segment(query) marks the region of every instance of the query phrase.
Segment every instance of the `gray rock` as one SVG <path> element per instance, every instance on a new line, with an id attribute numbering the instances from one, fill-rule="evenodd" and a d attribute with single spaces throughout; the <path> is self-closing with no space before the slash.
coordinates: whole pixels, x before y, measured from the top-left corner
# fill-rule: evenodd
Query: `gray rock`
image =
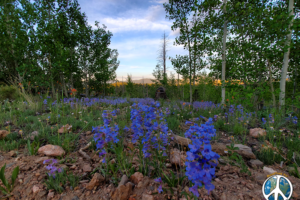
<path id="1" fill-rule="evenodd" d="M 254 180 L 260 185 L 262 186 L 265 181 L 267 178 L 266 174 L 262 173 L 256 173 L 254 176 Z"/>
<path id="2" fill-rule="evenodd" d="M 71 200 L 80 200 L 78 196 L 74 196 Z"/>
<path id="3" fill-rule="evenodd" d="M 267 174 L 272 174 L 278 172 L 272 169 L 273 168 L 264 167 L 263 166 L 263 171 Z"/>
<path id="4" fill-rule="evenodd" d="M 124 174 L 121 179 L 119 183 L 118 187 L 121 185 L 125 185 L 128 181 L 128 177 Z"/>
<path id="5" fill-rule="evenodd" d="M 242 156 L 242 157 L 250 159 L 256 159 L 256 157 L 254 153 L 253 153 L 251 148 L 247 146 L 240 144 L 235 144 L 234 147 L 238 147 L 240 149 L 235 151 Z"/>
<path id="6" fill-rule="evenodd" d="M 259 161 L 261 160 L 255 159 L 256 160 L 252 159 L 248 162 L 248 163 L 250 167 L 251 167 L 255 169 L 259 168 L 263 168 L 263 164 L 264 166 L 263 162 Z"/>
<path id="7" fill-rule="evenodd" d="M 238 147 L 240 149 L 234 151 L 236 152 L 244 158 L 249 159 L 256 159 L 256 157 L 254 153 L 253 153 L 251 148 L 245 145 L 239 144 L 235 144 L 234 147 Z M 230 144 L 218 143 L 216 143 L 211 145 L 213 151 L 217 153 L 222 156 L 223 155 L 227 155 L 227 152 L 226 154 L 225 149 L 229 149 L 225 146 L 230 146 Z"/>

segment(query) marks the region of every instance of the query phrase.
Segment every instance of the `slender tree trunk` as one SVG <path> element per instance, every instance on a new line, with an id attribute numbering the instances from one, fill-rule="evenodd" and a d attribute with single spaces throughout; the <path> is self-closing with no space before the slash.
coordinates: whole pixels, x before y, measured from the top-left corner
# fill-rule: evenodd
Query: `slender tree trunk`
<path id="1" fill-rule="evenodd" d="M 104 96 L 106 96 L 106 81 L 104 81 Z"/>
<path id="2" fill-rule="evenodd" d="M 166 72 L 166 41 L 165 32 L 164 34 L 163 38 L 164 36 L 163 41 L 163 58 L 164 72 L 164 78 L 165 80 Z"/>
<path id="3" fill-rule="evenodd" d="M 49 65 L 50 71 L 49 69 L 51 79 L 51 83 L 52 97 L 54 98 L 56 96 L 55 93 L 54 82 L 52 70 L 52 65 L 50 57 L 50 55 L 48 55 L 48 59 Z"/>
<path id="4" fill-rule="evenodd" d="M 89 95 L 88 82 L 88 74 L 86 74 L 86 81 L 85 92 L 85 96 L 88 97 Z"/>
<path id="5" fill-rule="evenodd" d="M 190 39 L 191 38 L 187 37 L 188 41 L 188 45 L 189 57 L 189 78 L 190 94 L 190 103 L 192 103 L 192 76 L 191 78 L 192 74 L 192 67 L 191 52 L 191 48 Z M 188 27 L 187 25 L 186 23 L 186 27 Z"/>
<path id="6" fill-rule="evenodd" d="M 227 30 L 227 20 L 225 20 L 223 27 L 223 39 L 222 56 L 222 104 L 225 104 L 225 77 L 226 61 L 226 46 Z M 227 0 L 223 0 L 224 8 L 223 7 L 223 12 L 226 13 L 226 8 Z"/>
<path id="7" fill-rule="evenodd" d="M 194 64 L 193 77 L 193 87 L 195 90 L 195 73 L 196 69 L 195 58 L 194 60 Z"/>
<path id="8" fill-rule="evenodd" d="M 271 66 L 271 64 L 268 58 L 268 62 L 269 74 L 269 78 L 271 90 L 273 102 L 273 107 L 276 108 L 276 98 L 275 97 L 273 84 L 272 79 Z"/>
<path id="9" fill-rule="evenodd" d="M 62 86 L 62 88 L 64 92 L 66 97 L 68 97 L 68 93 L 65 82 L 64 77 L 65 79 L 64 74 L 61 74 Z"/>
<path id="10" fill-rule="evenodd" d="M 71 73 L 70 78 L 70 82 L 72 90 L 74 88 L 73 79 L 73 73 Z"/>
<path id="11" fill-rule="evenodd" d="M 284 57 L 282 69 L 281 75 L 280 86 L 279 103 L 279 109 L 281 109 L 281 107 L 285 105 L 285 97 L 286 79 L 288 66 L 290 50 L 290 47 L 288 47 L 288 51 L 284 53 Z M 289 16 L 293 16 L 294 15 L 293 10 L 294 4 L 294 0 L 289 0 L 289 12 L 290 12 Z M 291 37 L 291 33 L 292 35 L 291 31 L 286 37 L 285 46 L 289 46 L 290 45 Z M 289 24 L 289 31 L 292 25 L 293 21 Z"/>

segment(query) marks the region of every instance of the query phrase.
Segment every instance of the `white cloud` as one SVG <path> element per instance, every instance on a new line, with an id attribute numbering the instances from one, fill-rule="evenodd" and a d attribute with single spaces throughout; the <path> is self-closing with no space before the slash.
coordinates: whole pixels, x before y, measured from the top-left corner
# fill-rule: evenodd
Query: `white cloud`
<path id="1" fill-rule="evenodd" d="M 148 14 L 145 19 L 149 20 L 150 21 L 156 21 L 162 19 L 164 19 L 165 15 L 166 15 L 163 6 L 159 5 L 157 5 L 149 7 L 148 12 Z"/>
<path id="2" fill-rule="evenodd" d="M 170 1 L 168 0 L 152 0 L 149 2 L 154 3 L 161 3 L 159 4 L 167 3 Z"/>
<path id="3" fill-rule="evenodd" d="M 175 31 L 171 31 L 170 36 L 179 36 L 180 34 L 180 30 L 178 27 Z"/>
<path id="4" fill-rule="evenodd" d="M 118 32 L 129 31 L 142 31 L 149 30 L 153 31 L 158 30 L 168 30 L 170 27 L 170 23 L 168 22 L 163 21 L 157 22 L 153 22 L 146 19 L 132 18 L 124 19 L 126 18 L 115 18 L 117 19 L 111 18 L 104 18 L 102 22 L 109 28 L 107 29 L 114 33 Z"/>

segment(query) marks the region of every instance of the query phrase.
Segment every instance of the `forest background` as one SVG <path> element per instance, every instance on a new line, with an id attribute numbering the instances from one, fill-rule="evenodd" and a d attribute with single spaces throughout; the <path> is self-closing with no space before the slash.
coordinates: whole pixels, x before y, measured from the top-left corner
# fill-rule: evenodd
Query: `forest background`
<path id="1" fill-rule="evenodd" d="M 133 83 L 131 77 L 127 76 L 126 85 L 118 84 L 116 78 L 116 71 L 119 65 L 117 50 L 109 48 L 113 34 L 103 25 L 96 21 L 94 30 L 88 23 L 86 15 L 80 11 L 80 6 L 76 0 L 52 0 L 46 1 L 36 0 L 32 2 L 28 0 L 5 0 L 0 2 L 0 85 L 14 85 L 18 87 L 0 87 L 9 95 L 13 94 L 10 90 L 24 90 L 34 94 L 46 93 L 51 94 L 55 97 L 57 92 L 63 92 L 68 98 L 75 89 L 77 94 L 83 93 L 87 96 L 99 94 L 108 95 L 134 97 L 154 97 L 157 87 L 162 86 L 166 88 L 167 96 L 185 101 L 201 100 L 225 103 L 230 100 L 242 102 L 254 106 L 264 101 L 274 106 L 285 105 L 298 107 L 300 93 L 299 88 L 300 42 L 300 1 L 271 0 L 224 1 L 171 0 L 163 5 L 166 11 L 166 17 L 173 21 L 172 30 L 180 29 L 180 35 L 175 39 L 174 45 L 183 45 L 188 52 L 186 56 L 177 55 L 174 59 L 167 57 L 167 50 L 163 39 L 159 63 L 155 68 L 153 72 L 155 79 L 151 85 Z M 171 74 L 167 76 L 164 64 L 164 59 L 170 59 L 177 74 Z M 204 68 L 210 68 L 210 74 L 199 73 Z M 234 84 L 234 80 L 238 80 L 245 84 Z M 215 84 L 215 80 L 222 80 L 221 84 Z M 286 83 L 287 73 L 290 77 Z"/>

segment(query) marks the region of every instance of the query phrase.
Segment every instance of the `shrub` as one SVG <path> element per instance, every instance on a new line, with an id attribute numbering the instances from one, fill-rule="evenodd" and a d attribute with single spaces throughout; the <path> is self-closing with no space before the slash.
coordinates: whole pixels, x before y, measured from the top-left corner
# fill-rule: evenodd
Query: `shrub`
<path id="1" fill-rule="evenodd" d="M 19 94 L 17 90 L 18 89 L 13 86 L 9 86 L 7 85 L 5 86 L 0 86 L 0 101 L 7 100 L 5 99 L 16 100 L 14 99 L 18 98 Z"/>

